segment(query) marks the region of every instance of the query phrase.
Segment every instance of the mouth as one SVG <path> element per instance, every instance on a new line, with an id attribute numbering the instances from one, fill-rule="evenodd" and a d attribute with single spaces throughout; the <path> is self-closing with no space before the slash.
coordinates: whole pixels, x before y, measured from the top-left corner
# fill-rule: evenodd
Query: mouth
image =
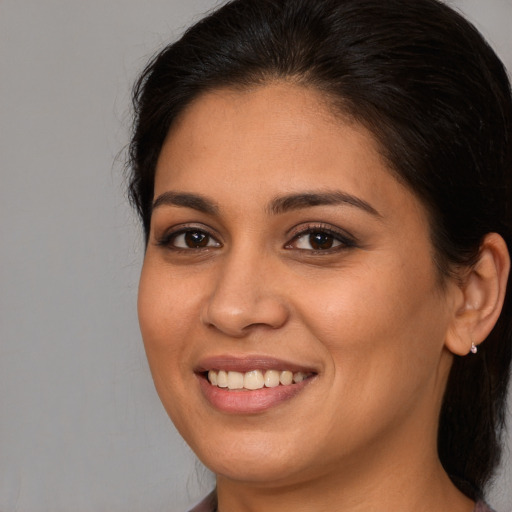
<path id="1" fill-rule="evenodd" d="M 201 390 L 208 403 L 216 409 L 226 413 L 237 414 L 247 414 L 260 413 L 285 402 L 298 395 L 315 380 L 318 374 L 314 369 L 284 361 L 271 358 L 259 357 L 242 358 L 232 357 L 219 357 L 203 360 L 195 372 L 199 380 Z"/>
<path id="2" fill-rule="evenodd" d="M 254 391 L 264 388 L 274 388 L 280 386 L 288 386 L 302 382 L 307 379 L 312 377 L 315 373 L 309 372 L 305 373 L 301 371 L 293 372 L 290 370 L 261 370 L 257 369 L 245 372 L 221 370 L 210 370 L 204 373 L 204 375 L 212 386 L 233 391 L 238 390 Z"/>

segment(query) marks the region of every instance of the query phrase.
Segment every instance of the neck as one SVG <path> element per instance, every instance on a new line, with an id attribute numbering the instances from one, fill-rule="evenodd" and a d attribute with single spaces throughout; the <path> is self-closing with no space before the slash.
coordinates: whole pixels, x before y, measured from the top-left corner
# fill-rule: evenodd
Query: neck
<path id="1" fill-rule="evenodd" d="M 475 504 L 455 487 L 441 468 L 433 474 L 427 475 L 423 471 L 421 475 L 409 473 L 407 469 L 389 467 L 388 471 L 399 473 L 400 477 L 389 478 L 385 475 L 372 486 L 366 480 L 363 482 L 354 475 L 341 481 L 326 478 L 301 484 L 297 483 L 281 487 L 267 487 L 251 484 L 242 484 L 218 478 L 218 512 L 224 512 L 234 510 L 274 512 L 291 509 L 295 512 L 330 512 L 334 510 L 342 510 L 346 512 L 409 512 L 413 509 L 417 512 L 436 512 L 440 510 L 449 510 L 453 512 L 472 512 Z M 413 477 L 423 478 L 422 483 Z"/>
<path id="2" fill-rule="evenodd" d="M 437 457 L 436 444 L 436 428 L 431 429 L 430 433 L 415 428 L 416 436 L 403 437 L 403 433 L 374 446 L 366 446 L 363 452 L 357 453 L 334 468 L 328 467 L 314 478 L 300 474 L 281 482 L 241 482 L 218 476 L 217 481 L 219 512 L 235 510 L 272 512 L 286 510 L 301 512 L 342 510 L 346 512 L 431 512 L 446 510 L 453 512 L 472 512 L 475 504 L 455 487 L 443 469 Z"/>

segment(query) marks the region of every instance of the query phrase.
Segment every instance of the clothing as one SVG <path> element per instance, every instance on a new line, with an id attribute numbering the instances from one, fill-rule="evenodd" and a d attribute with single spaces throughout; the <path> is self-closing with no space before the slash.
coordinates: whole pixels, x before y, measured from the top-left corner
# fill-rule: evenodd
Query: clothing
<path id="1" fill-rule="evenodd" d="M 487 504 L 482 501 L 480 501 L 476 503 L 476 508 L 475 506 L 474 512 L 494 512 Z"/>
<path id="2" fill-rule="evenodd" d="M 216 500 L 215 491 L 211 493 L 192 509 L 188 512 L 215 512 Z"/>
<path id="3" fill-rule="evenodd" d="M 202 501 L 192 509 L 188 512 L 215 512 L 215 496 L 213 492 Z M 482 501 L 478 501 L 475 507 L 474 512 L 494 512 L 486 503 Z"/>

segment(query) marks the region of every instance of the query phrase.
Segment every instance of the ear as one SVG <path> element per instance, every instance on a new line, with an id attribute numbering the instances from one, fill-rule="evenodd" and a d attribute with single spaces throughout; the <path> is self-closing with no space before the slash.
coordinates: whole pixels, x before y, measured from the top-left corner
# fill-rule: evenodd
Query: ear
<path id="1" fill-rule="evenodd" d="M 462 278 L 455 300 L 452 322 L 446 337 L 445 346 L 453 353 L 459 355 L 468 355 L 473 342 L 476 346 L 486 339 L 496 323 L 502 310 L 510 267 L 510 258 L 506 243 L 501 236 L 496 233 L 488 233 L 481 244 L 478 258 L 474 265 L 467 269 Z"/>

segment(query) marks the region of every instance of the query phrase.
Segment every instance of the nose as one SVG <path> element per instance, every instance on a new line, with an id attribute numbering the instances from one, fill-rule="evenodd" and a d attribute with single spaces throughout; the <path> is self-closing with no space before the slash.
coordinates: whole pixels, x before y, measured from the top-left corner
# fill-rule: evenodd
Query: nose
<path id="1" fill-rule="evenodd" d="M 217 330 L 231 337 L 244 337 L 257 328 L 278 329 L 286 323 L 289 317 L 289 309 L 284 298 L 278 291 L 279 283 L 279 277 L 269 264 L 262 258 L 249 258 L 232 254 L 221 267 L 217 267 L 211 290 L 204 303 L 201 312 L 201 320 L 204 325 Z"/>

